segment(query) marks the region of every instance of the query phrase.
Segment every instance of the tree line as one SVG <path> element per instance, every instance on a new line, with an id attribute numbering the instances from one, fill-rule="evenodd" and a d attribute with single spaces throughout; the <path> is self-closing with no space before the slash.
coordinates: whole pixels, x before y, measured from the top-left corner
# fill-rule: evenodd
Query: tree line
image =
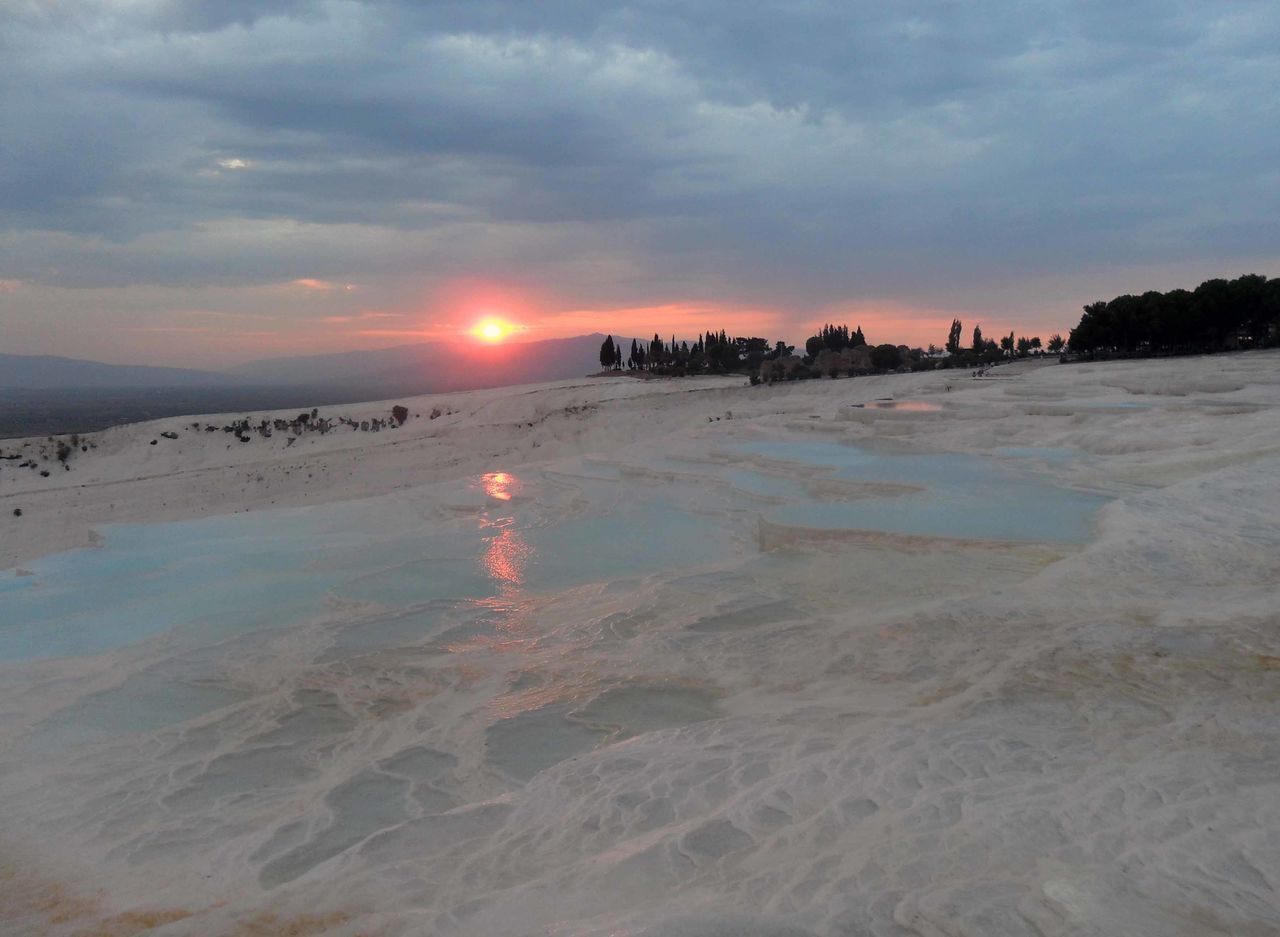
<path id="1" fill-rule="evenodd" d="M 918 369 L 925 358 L 923 350 L 888 344 L 870 346 L 860 326 L 825 324 L 805 342 L 803 355 L 796 355 L 794 346 L 760 337 L 731 337 L 725 329 L 702 332 L 693 343 L 663 340 L 657 333 L 649 342 L 631 340 L 629 351 L 609 334 L 601 345 L 599 359 L 602 367 L 611 370 L 678 376 L 691 374 L 748 373 L 754 383 L 760 380 L 792 380 L 824 376 L 892 371 L 908 367 Z"/>
<path id="2" fill-rule="evenodd" d="M 1149 291 L 1139 295 L 1124 294 L 1108 301 L 1100 301 L 1084 306 L 1080 323 L 1070 332 L 1069 347 L 1073 353 L 1092 355 L 1116 353 L 1166 353 L 1175 354 L 1202 353 L 1241 348 L 1280 345 L 1280 280 L 1250 273 L 1232 280 L 1208 279 L 1193 290 Z"/>
<path id="3" fill-rule="evenodd" d="M 632 339 L 629 350 L 625 352 L 621 342 L 615 343 L 611 334 L 607 336 L 600 349 L 600 363 L 603 369 L 637 371 L 674 376 L 699 373 L 722 373 L 758 370 L 762 362 L 790 354 L 795 349 L 779 341 L 773 344 L 761 337 L 730 337 L 725 329 L 701 333 L 691 346 L 686 340 L 678 342 L 674 336 L 666 342 L 657 334 L 648 342 Z"/>
<path id="4" fill-rule="evenodd" d="M 632 339 L 628 350 L 608 336 L 599 350 L 602 368 L 670 375 L 746 372 L 770 380 L 937 368 L 982 367 L 1012 358 L 1067 351 L 1085 355 L 1180 353 L 1203 353 L 1229 349 L 1280 345 L 1280 280 L 1251 273 L 1232 280 L 1210 279 L 1193 290 L 1149 291 L 1137 296 L 1128 294 L 1084 306 L 1082 318 L 1066 339 L 1059 333 L 1042 342 L 1041 336 L 1017 336 L 1015 332 L 989 339 L 977 324 L 966 342 L 962 320 L 953 318 L 943 349 L 930 345 L 927 351 L 890 344 L 870 345 L 860 326 L 826 324 L 805 340 L 803 356 L 794 355 L 794 346 L 760 337 L 731 337 L 725 329 L 703 331 L 692 344 L 655 334 L 649 342 Z"/>
<path id="5" fill-rule="evenodd" d="M 806 355 L 812 358 L 817 356 L 821 350 L 839 351 L 848 348 L 865 346 L 867 343 L 860 326 L 851 334 L 847 325 L 838 325 L 824 324 L 817 335 L 811 336 L 805 342 Z"/>
<path id="6" fill-rule="evenodd" d="M 794 346 L 760 337 L 731 337 L 725 329 L 702 332 L 694 342 L 667 340 L 655 333 L 651 341 L 632 339 L 629 348 L 609 334 L 601 344 L 599 357 L 602 369 L 633 372 L 669 376 L 746 372 L 754 377 L 767 372 L 788 379 L 906 370 L 982 366 L 1009 358 L 1062 350 L 1066 340 L 1055 333 L 1045 345 L 1039 336 L 1016 336 L 1013 331 L 997 340 L 984 337 L 980 324 L 973 329 L 971 342 L 965 346 L 962 339 L 963 325 L 958 318 L 952 324 L 945 346 L 948 356 L 931 344 L 927 350 L 888 343 L 870 345 L 860 326 L 825 324 L 805 341 L 803 355 L 796 355 Z M 764 367 L 767 362 L 779 363 L 784 367 Z"/>
<path id="7" fill-rule="evenodd" d="M 1052 353 L 1061 353 L 1067 341 L 1059 334 L 1052 335 L 1046 343 L 1038 336 L 1016 336 L 1014 331 L 995 339 L 986 337 L 983 333 L 980 324 L 975 325 L 967 345 L 963 336 L 963 322 L 959 319 L 953 319 L 943 348 L 949 354 L 938 366 L 945 367 L 971 367 L 993 364 L 1009 358 L 1022 357 L 1038 354 L 1045 350 Z M 937 354 L 938 349 L 931 344 L 928 349 L 931 355 Z"/>

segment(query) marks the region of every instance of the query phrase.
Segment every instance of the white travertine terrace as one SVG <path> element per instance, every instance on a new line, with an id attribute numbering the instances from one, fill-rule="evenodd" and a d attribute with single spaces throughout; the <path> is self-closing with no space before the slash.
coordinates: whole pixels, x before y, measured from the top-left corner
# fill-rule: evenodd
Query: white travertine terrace
<path id="1" fill-rule="evenodd" d="M 48 480 L 0 462 L 0 671 L 0 932 L 19 934 L 376 934 L 923 937 L 1113 935 L 1260 937 L 1280 930 L 1280 352 L 1071 366 L 1032 362 L 999 367 L 990 380 L 950 371 L 750 388 L 729 380 L 592 380 L 320 409 L 359 420 L 385 416 L 400 401 L 413 413 L 402 429 L 238 441 L 189 427 L 243 416 L 178 418 L 109 430 Z M 856 408 L 887 396 L 930 406 Z"/>

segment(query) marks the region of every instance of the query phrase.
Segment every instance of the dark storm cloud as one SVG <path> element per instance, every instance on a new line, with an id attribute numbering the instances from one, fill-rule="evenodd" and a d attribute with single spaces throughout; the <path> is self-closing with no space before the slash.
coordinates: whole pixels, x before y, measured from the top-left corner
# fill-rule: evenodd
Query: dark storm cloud
<path id="1" fill-rule="evenodd" d="M 1277 253 L 1280 16 L 1273 3 L 804 3 L 186 3 L 28 3 L 0 13 L 0 258 L 0 278 L 72 284 L 264 282 L 339 268 L 342 276 L 497 269 L 535 276 L 548 251 L 617 251 L 644 277 L 742 288 L 819 304 L 856 290 L 880 293 L 1081 265 Z M 626 292 L 613 267 L 563 288 L 592 296 Z"/>

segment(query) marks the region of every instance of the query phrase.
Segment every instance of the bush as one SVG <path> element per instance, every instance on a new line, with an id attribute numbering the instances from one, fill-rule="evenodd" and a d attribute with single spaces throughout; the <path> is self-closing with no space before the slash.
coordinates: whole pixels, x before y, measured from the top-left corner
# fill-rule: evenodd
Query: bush
<path id="1" fill-rule="evenodd" d="M 403 425 L 408 416 L 408 409 L 402 405 L 395 405 L 392 409 L 392 416 L 398 425 Z"/>
<path id="2" fill-rule="evenodd" d="M 899 349 L 895 346 L 887 343 L 876 346 L 871 353 L 872 364 L 875 368 L 883 370 L 894 370 L 901 366 L 901 355 Z"/>

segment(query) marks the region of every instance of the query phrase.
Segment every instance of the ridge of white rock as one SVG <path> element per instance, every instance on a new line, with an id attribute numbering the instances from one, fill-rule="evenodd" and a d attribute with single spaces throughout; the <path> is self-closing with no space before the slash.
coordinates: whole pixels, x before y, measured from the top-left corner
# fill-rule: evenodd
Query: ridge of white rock
<path id="1" fill-rule="evenodd" d="M 750 388 L 719 379 L 642 382 L 611 378 L 324 409 L 319 416 L 386 420 L 395 402 L 411 411 L 403 428 L 237 438 L 219 427 L 246 414 L 166 420 L 111 430 L 50 478 L 0 465 L 0 736 L 0 931 L 18 934 L 397 934 L 927 937 L 1113 935 L 1260 937 L 1280 932 L 1280 352 L 1064 366 L 1037 362 L 1002 366 L 990 380 L 951 371 Z M 856 410 L 883 396 L 932 406 Z"/>

